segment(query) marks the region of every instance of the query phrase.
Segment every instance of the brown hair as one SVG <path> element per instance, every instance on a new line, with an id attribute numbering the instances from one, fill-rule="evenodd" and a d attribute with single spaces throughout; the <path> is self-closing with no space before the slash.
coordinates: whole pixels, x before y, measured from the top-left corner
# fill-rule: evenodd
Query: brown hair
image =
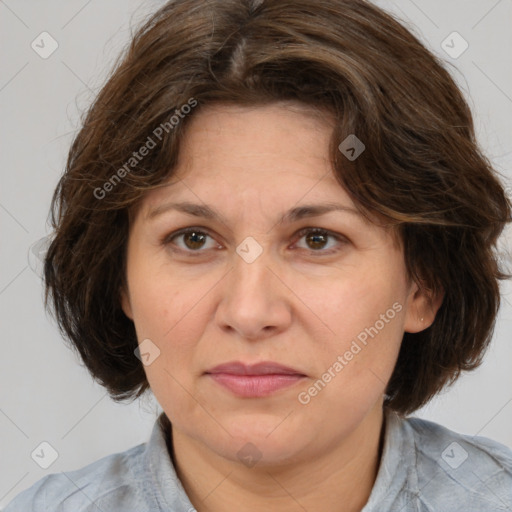
<path id="1" fill-rule="evenodd" d="M 51 293 L 53 310 L 62 333 L 71 340 L 91 374 L 119 401 L 140 396 L 149 388 L 142 363 L 134 354 L 137 344 L 134 323 L 121 311 L 120 291 L 125 284 L 125 257 L 131 213 L 147 191 L 169 180 L 177 160 L 179 144 L 189 119 L 206 105 L 221 102 L 245 105 L 260 105 L 292 99 L 336 117 L 330 152 L 335 175 L 362 213 L 370 219 L 385 219 L 402 241 L 408 276 L 434 295 L 444 290 L 445 297 L 432 326 L 416 334 L 404 333 L 399 358 L 387 388 L 386 404 L 403 415 L 420 407 L 463 371 L 477 367 L 491 338 L 500 301 L 499 280 L 511 277 L 499 268 L 495 242 L 510 218 L 511 205 L 497 176 L 476 143 L 471 111 L 445 67 L 398 20 L 365 0 L 177 0 L 167 3 L 140 28 L 88 112 L 70 150 L 66 170 L 53 194 L 51 218 L 55 233 L 45 260 L 46 308 Z M 355 134 L 366 146 L 365 152 L 351 162 L 337 147 L 349 134 Z"/>

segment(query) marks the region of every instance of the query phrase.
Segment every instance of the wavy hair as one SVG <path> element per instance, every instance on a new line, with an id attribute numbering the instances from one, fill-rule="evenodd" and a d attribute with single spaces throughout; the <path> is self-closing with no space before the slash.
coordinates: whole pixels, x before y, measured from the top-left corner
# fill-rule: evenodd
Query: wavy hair
<path id="1" fill-rule="evenodd" d="M 44 266 L 45 306 L 52 311 L 61 331 L 78 352 L 89 371 L 116 401 L 140 397 L 149 387 L 141 361 L 133 354 L 138 345 L 134 325 L 121 309 L 120 292 L 126 284 L 126 250 L 131 217 L 145 193 L 171 178 L 187 122 L 207 104 L 263 105 L 292 99 L 336 118 L 329 152 L 335 177 L 362 213 L 370 219 L 380 218 L 393 227 L 402 244 L 408 275 L 431 294 L 446 293 L 433 325 L 418 333 L 404 333 L 397 363 L 387 387 L 385 405 L 404 415 L 422 406 L 463 371 L 477 367 L 491 339 L 500 303 L 499 280 L 511 277 L 500 266 L 495 243 L 510 217 L 511 205 L 496 171 L 477 145 L 471 112 L 459 88 L 443 65 L 401 21 L 365 0 L 177 0 L 166 3 L 139 28 L 85 115 L 71 147 L 65 170 L 52 197 L 51 220 L 55 232 L 48 249 Z M 367 148 L 359 158 L 350 162 L 337 147 L 350 134 L 356 134 Z M 157 146 L 138 159 L 151 139 Z M 197 104 L 184 116 L 191 99 Z"/>

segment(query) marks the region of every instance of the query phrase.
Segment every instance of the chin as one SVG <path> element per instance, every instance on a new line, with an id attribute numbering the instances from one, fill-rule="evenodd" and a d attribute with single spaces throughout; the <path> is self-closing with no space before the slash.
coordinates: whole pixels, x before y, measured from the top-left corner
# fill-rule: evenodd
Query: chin
<path id="1" fill-rule="evenodd" d="M 274 468 L 297 463 L 300 459 L 299 454 L 302 450 L 297 444 L 297 438 L 293 439 L 287 439 L 276 435 L 274 439 L 263 436 L 259 438 L 256 436 L 251 437 L 246 433 L 245 437 L 241 438 L 231 438 L 226 442 L 211 445 L 210 449 L 215 452 L 220 456 L 228 460 L 239 463 L 251 469 L 255 466 L 258 468 Z"/>
<path id="2" fill-rule="evenodd" d="M 314 441 L 315 435 L 307 441 L 307 429 L 297 428 L 292 424 L 287 424 L 286 413 L 282 416 L 263 414 L 247 414 L 228 420 L 219 418 L 219 422 L 225 427 L 229 434 L 219 427 L 216 435 L 203 438 L 203 442 L 213 451 L 225 458 L 236 462 L 240 462 L 248 467 L 257 463 L 258 467 L 285 465 L 297 459 L 299 453 Z"/>

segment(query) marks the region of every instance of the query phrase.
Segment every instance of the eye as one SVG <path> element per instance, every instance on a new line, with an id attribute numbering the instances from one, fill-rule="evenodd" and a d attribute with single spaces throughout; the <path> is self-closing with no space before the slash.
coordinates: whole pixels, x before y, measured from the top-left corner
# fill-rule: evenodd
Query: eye
<path id="1" fill-rule="evenodd" d="M 307 227 L 301 230 L 296 235 L 301 239 L 305 239 L 307 246 L 305 249 L 312 253 L 321 253 L 322 255 L 331 254 L 340 250 L 336 246 L 335 242 L 334 247 L 324 251 L 326 246 L 328 246 L 329 239 L 336 241 L 338 245 L 346 243 L 346 239 L 340 235 L 336 234 L 324 229 Z"/>
<path id="2" fill-rule="evenodd" d="M 192 227 L 188 228 L 185 228 L 176 232 L 172 233 L 161 242 L 165 245 L 173 244 L 177 246 L 179 250 L 186 252 L 205 252 L 200 249 L 212 249 L 219 246 L 213 243 L 213 238 L 206 232 L 198 228 Z M 180 238 L 182 242 L 182 245 L 173 241 L 175 240 L 179 240 Z M 209 247 L 207 243 L 206 244 L 208 238 L 212 240 Z"/>

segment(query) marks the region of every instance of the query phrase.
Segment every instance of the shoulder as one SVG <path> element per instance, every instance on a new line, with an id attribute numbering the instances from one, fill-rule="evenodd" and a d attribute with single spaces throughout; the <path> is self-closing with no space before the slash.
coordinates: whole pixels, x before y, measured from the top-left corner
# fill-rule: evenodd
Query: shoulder
<path id="1" fill-rule="evenodd" d="M 97 511 L 99 506 L 101 510 L 111 510 L 116 509 L 136 512 L 145 510 L 136 485 L 137 479 L 134 471 L 144 450 L 146 443 L 142 443 L 123 452 L 109 455 L 77 470 L 60 472 L 47 475 L 19 494 L 6 507 L 3 512 L 20 512 L 24 511 L 41 512 L 51 510 L 61 512 L 82 512 Z"/>
<path id="2" fill-rule="evenodd" d="M 414 439 L 417 482 L 421 500 L 427 510 L 441 510 L 446 503 L 453 504 L 458 510 L 466 507 L 466 510 L 512 510 L 512 450 L 499 442 L 483 437 L 466 435 L 455 432 L 437 423 L 417 418 L 408 418 L 403 421 L 403 425 L 410 433 Z"/>

